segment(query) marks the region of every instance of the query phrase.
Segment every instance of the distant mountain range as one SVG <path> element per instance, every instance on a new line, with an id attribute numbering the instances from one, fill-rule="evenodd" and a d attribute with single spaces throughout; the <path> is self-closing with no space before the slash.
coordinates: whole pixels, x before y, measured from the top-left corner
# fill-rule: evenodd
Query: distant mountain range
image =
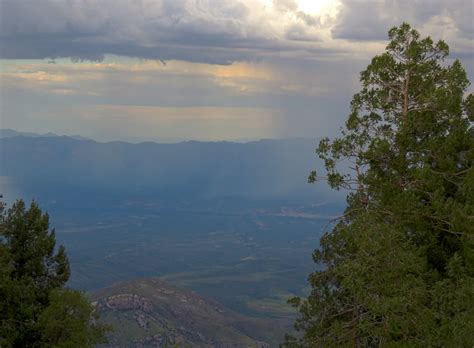
<path id="1" fill-rule="evenodd" d="M 27 137 L 58 137 L 62 136 L 51 132 L 41 134 L 29 132 L 22 132 L 11 129 L 0 129 L 0 138 L 8 138 L 20 136 Z M 73 135 L 69 136 L 66 137 L 68 137 L 79 140 L 90 140 L 90 139 L 83 137 L 79 135 Z"/>
<path id="2" fill-rule="evenodd" d="M 34 197 L 46 204 L 57 202 L 76 204 L 82 207 L 113 199 L 149 198 L 162 200 L 187 202 L 219 199 L 236 201 L 241 200 L 272 200 L 321 201 L 335 196 L 323 185 L 319 185 L 317 196 L 314 187 L 306 183 L 309 170 L 322 166 L 314 154 L 315 141 L 306 139 L 264 140 L 246 143 L 190 141 L 172 144 L 162 144 L 150 142 L 135 144 L 120 142 L 100 143 L 80 137 L 58 136 L 54 134 L 35 135 L 5 129 L 0 132 L 0 163 L 1 189 L 6 197 L 20 196 L 29 198 Z"/>
<path id="3" fill-rule="evenodd" d="M 120 283 L 93 293 L 92 298 L 100 314 L 101 321 L 111 325 L 114 330 L 110 335 L 108 347 L 170 347 L 174 346 L 187 347 L 262 347 L 277 346 L 283 338 L 284 333 L 291 330 L 291 322 L 287 320 L 253 318 L 236 313 L 213 300 L 207 299 L 189 290 L 175 287 L 161 280 L 154 278 L 149 278 L 124 283 Z"/>

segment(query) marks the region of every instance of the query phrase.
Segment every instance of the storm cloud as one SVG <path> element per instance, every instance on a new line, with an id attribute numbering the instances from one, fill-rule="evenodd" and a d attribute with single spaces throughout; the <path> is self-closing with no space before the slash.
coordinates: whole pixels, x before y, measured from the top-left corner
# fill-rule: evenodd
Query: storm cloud
<path id="1" fill-rule="evenodd" d="M 226 64 L 233 61 L 262 58 L 273 54 L 289 52 L 296 57 L 338 52 L 344 48 L 322 43 L 327 40 L 326 31 L 329 27 L 333 39 L 360 40 L 385 40 L 387 28 L 405 21 L 411 22 L 414 26 L 444 25 L 472 43 L 473 26 L 472 21 L 473 4 L 471 0 L 440 1 L 396 1 L 392 0 L 358 1 L 345 0 L 337 3 L 338 17 L 322 19 L 321 14 L 313 14 L 302 11 L 295 0 L 276 0 L 269 2 L 254 0 L 159 0 L 155 1 L 143 0 L 78 0 L 64 1 L 2 0 L 0 11 L 1 19 L 0 30 L 1 57 L 10 59 L 70 57 L 74 59 L 100 60 L 108 54 L 163 60 L 176 59 L 199 62 Z"/>
<path id="2" fill-rule="evenodd" d="M 75 59 L 101 60 L 107 54 L 111 54 L 162 60 L 176 59 L 199 62 L 226 64 L 233 61 L 262 56 L 272 52 L 310 49 L 315 47 L 304 47 L 301 43 L 301 37 L 309 37 L 314 41 L 318 41 L 318 36 L 314 29 L 309 34 L 308 17 L 296 17 L 289 21 L 287 26 L 282 27 L 272 15 L 278 10 L 257 1 L 238 1 L 230 0 L 208 1 L 182 1 L 168 0 L 152 1 L 104 0 L 100 1 L 80 0 L 59 2 L 51 0 L 33 1 L 3 0 L 1 4 L 1 57 L 10 59 L 71 57 Z"/>

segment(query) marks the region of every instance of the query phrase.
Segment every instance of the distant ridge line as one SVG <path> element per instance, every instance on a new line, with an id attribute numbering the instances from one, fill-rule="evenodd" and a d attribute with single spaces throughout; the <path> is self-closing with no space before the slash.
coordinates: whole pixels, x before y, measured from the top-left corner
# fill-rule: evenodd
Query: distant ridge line
<path id="1" fill-rule="evenodd" d="M 264 142 L 295 141 L 314 141 L 315 145 L 318 141 L 318 139 L 307 138 L 303 137 L 273 138 L 249 139 L 244 138 L 242 139 L 218 140 L 198 140 L 194 139 L 184 140 L 172 140 L 168 141 L 166 140 L 162 141 L 156 140 L 133 141 L 123 140 L 111 140 L 101 141 L 87 137 L 82 136 L 77 134 L 73 135 L 60 135 L 53 132 L 41 133 L 19 131 L 11 128 L 0 129 L 0 139 L 18 137 L 43 138 L 69 138 L 82 141 L 90 141 L 103 144 L 120 144 L 120 143 L 133 145 L 148 144 L 159 144 L 168 145 L 188 143 L 218 143 L 241 144 L 250 144 Z"/>

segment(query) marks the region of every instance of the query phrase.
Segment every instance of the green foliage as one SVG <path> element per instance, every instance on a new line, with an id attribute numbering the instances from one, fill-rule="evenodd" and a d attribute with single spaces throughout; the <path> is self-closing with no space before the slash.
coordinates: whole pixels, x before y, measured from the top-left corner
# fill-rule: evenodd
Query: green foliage
<path id="1" fill-rule="evenodd" d="M 326 178 L 332 188 L 349 190 L 345 214 L 331 232 L 326 233 L 314 255 L 315 262 L 325 264 L 326 268 L 310 275 L 311 293 L 307 299 L 289 300 L 301 313 L 294 326 L 302 333 L 299 337 L 287 337 L 284 346 L 413 347 L 471 347 L 474 341 L 474 169 L 473 95 L 464 95 L 469 82 L 459 60 L 448 65 L 443 62 L 449 52 L 447 44 L 442 41 L 436 43 L 430 38 L 421 38 L 418 32 L 405 23 L 389 31 L 390 42 L 383 54 L 375 57 L 360 77 L 362 88 L 353 98 L 349 117 L 341 137 L 334 140 L 322 139 L 316 153 L 324 160 L 328 174 Z M 320 178 L 312 171 L 308 181 L 315 182 Z M 338 165 L 342 163 L 351 170 L 340 172 Z"/>
<path id="2" fill-rule="evenodd" d="M 47 346 L 54 347 L 92 347 L 96 344 L 105 342 L 104 337 L 104 331 L 107 327 L 95 325 L 84 325 L 92 320 L 97 320 L 98 317 L 90 303 L 86 300 L 84 295 L 80 292 L 67 289 L 55 289 L 50 294 L 50 303 L 40 315 L 38 319 L 38 323 L 42 336 L 42 340 Z"/>
<path id="3" fill-rule="evenodd" d="M 70 275 L 69 263 L 63 245 L 55 251 L 55 232 L 49 230 L 49 216 L 43 213 L 34 201 L 28 210 L 20 199 L 7 211 L 2 203 L 0 210 L 0 347 L 90 347 L 103 341 L 105 328 L 94 323 L 93 307 L 82 293 L 63 288 Z"/>

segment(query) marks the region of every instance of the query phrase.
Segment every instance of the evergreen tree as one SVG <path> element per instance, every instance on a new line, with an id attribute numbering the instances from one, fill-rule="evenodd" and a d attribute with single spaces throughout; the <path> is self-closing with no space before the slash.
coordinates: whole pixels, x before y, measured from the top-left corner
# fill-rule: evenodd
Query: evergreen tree
<path id="1" fill-rule="evenodd" d="M 63 288 L 70 275 L 69 263 L 63 245 L 56 250 L 55 232 L 49 230 L 49 215 L 43 213 L 34 201 L 28 210 L 20 199 L 7 211 L 2 203 L 0 210 L 0 347 L 91 347 L 104 340 L 105 327 L 93 323 L 94 315 L 93 308 L 82 293 Z M 61 324 L 56 324 L 59 319 Z"/>
<path id="2" fill-rule="evenodd" d="M 307 299 L 294 298 L 289 301 L 301 312 L 294 326 L 302 333 L 297 338 L 288 336 L 283 346 L 331 347 L 336 346 L 361 347 L 471 347 L 474 343 L 474 171 L 472 165 L 474 157 L 474 96 L 465 94 L 469 81 L 458 59 L 449 65 L 444 62 L 450 50 L 445 42 L 420 37 L 419 33 L 405 23 L 390 30 L 386 52 L 374 58 L 360 77 L 362 90 L 353 97 L 350 115 L 340 138 L 331 141 L 326 138 L 320 142 L 317 153 L 324 160 L 327 173 L 326 178 L 332 188 L 349 190 L 345 212 L 332 231 L 325 234 L 313 256 L 315 262 L 325 264 L 325 269 L 310 274 L 311 293 Z M 308 180 L 313 183 L 320 177 L 312 171 Z M 351 169 L 341 172 L 338 164 Z"/>

